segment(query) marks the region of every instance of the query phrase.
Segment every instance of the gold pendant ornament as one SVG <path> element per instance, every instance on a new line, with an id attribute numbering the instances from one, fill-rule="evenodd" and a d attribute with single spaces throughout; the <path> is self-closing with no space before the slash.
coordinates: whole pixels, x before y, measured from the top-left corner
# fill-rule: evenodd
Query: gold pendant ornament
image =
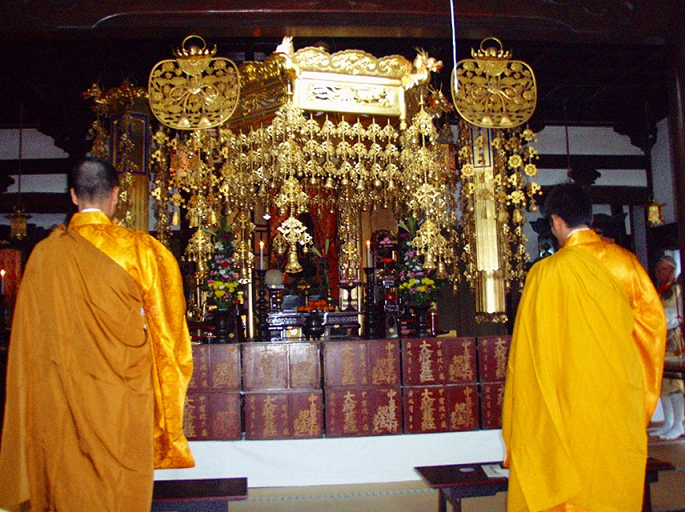
<path id="1" fill-rule="evenodd" d="M 234 62 L 226 58 L 216 57 L 217 48 L 208 49 L 203 38 L 196 35 L 190 35 L 184 39 L 181 48 L 173 52 L 176 59 L 159 61 L 150 72 L 148 90 L 151 109 L 157 119 L 166 126 L 180 130 L 191 130 L 212 128 L 225 123 L 232 115 L 237 105 L 240 93 L 240 82 L 238 70 Z M 201 46 L 187 44 L 192 40 L 200 40 Z"/>
<path id="2" fill-rule="evenodd" d="M 481 42 L 479 50 L 472 49 L 472 59 L 460 60 L 455 67 L 452 78 L 452 95 L 457 111 L 469 123 L 482 128 L 510 128 L 522 125 L 529 120 L 535 109 L 537 98 L 536 80 L 532 69 L 524 62 L 510 59 L 511 51 L 504 51 L 500 40 L 491 36 Z"/>

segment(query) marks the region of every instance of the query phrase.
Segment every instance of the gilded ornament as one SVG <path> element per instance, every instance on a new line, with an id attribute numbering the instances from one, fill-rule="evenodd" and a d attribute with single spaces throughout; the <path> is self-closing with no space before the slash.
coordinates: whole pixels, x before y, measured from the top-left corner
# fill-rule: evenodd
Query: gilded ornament
<path id="1" fill-rule="evenodd" d="M 175 59 L 161 61 L 155 65 L 150 74 L 148 89 L 150 106 L 155 117 L 164 125 L 177 130 L 191 130 L 212 128 L 225 123 L 232 115 L 237 105 L 240 92 L 240 81 L 237 67 L 234 62 L 228 59 L 216 56 L 217 48 L 208 49 L 203 38 L 195 34 L 185 38 L 180 49 L 173 52 Z M 200 40 L 201 46 L 187 44 L 192 40 Z"/>
<path id="2" fill-rule="evenodd" d="M 501 42 L 497 38 L 491 37 L 482 41 L 479 50 L 472 50 L 472 59 L 459 61 L 455 67 L 452 77 L 452 95 L 457 111 L 468 123 L 485 128 L 509 128 L 522 125 L 531 117 L 535 109 L 537 98 L 537 89 L 534 73 L 528 65 L 521 61 L 510 60 L 511 52 L 503 50 Z"/>
<path id="3" fill-rule="evenodd" d="M 529 163 L 524 166 L 524 172 L 527 176 L 532 177 L 536 175 L 537 173 L 537 167 L 535 164 Z"/>

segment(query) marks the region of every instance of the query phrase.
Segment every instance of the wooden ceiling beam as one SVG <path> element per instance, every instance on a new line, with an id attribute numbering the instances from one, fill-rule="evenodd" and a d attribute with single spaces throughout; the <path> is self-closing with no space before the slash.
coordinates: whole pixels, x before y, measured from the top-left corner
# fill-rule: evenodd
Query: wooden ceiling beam
<path id="1" fill-rule="evenodd" d="M 648 165 L 647 157 L 639 155 L 584 155 L 572 154 L 570 157 L 571 165 L 586 168 L 609 170 L 623 170 L 646 169 Z M 569 157 L 564 154 L 541 154 L 539 159 L 536 164 L 539 169 L 567 169 Z"/>
<path id="2" fill-rule="evenodd" d="M 76 159 L 68 158 L 64 159 L 36 159 L 22 160 L 21 165 L 21 173 L 24 175 L 48 175 L 67 174 L 76 163 Z M 16 176 L 19 172 L 19 162 L 16 160 L 0 160 L 0 177 L 5 176 Z"/>
<path id="3" fill-rule="evenodd" d="M 650 190 L 646 187 L 610 186 L 600 186 L 594 185 L 588 188 L 588 193 L 592 200 L 593 204 L 604 205 L 622 205 L 637 206 L 649 204 L 650 199 Z M 544 203 L 546 196 L 554 186 L 544 186 L 542 189 L 542 195 L 539 202 Z"/>
<path id="4" fill-rule="evenodd" d="M 66 214 L 75 210 L 69 194 L 65 193 L 21 193 L 21 203 L 26 214 Z M 0 214 L 6 214 L 13 213 L 15 207 L 18 203 L 20 196 L 16 193 L 2 193 L 0 196 Z"/>

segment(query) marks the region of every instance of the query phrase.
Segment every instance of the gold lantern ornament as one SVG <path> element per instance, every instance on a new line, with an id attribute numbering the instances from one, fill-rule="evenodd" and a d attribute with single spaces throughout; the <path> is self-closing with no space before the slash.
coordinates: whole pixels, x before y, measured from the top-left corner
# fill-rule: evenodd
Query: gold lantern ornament
<path id="1" fill-rule="evenodd" d="M 5 216 L 11 221 L 10 232 L 10 238 L 20 240 L 24 239 L 27 235 L 27 219 L 32 216 L 24 214 L 24 208 L 20 205 L 16 205 L 14 208 L 14 213 Z"/>
<path id="2" fill-rule="evenodd" d="M 664 222 L 663 208 L 663 204 L 658 202 L 652 197 L 649 204 L 647 206 L 647 223 L 649 227 L 656 227 L 662 225 Z"/>
<path id="3" fill-rule="evenodd" d="M 164 60 L 157 63 L 150 73 L 148 89 L 150 107 L 156 118 L 164 125 L 176 130 L 192 130 L 212 128 L 223 124 L 231 117 L 238 103 L 240 88 L 240 83 L 238 69 L 234 62 L 226 58 L 216 57 L 217 48 L 208 49 L 203 38 L 197 35 L 190 35 L 184 39 L 181 48 L 173 52 L 175 59 Z M 200 44 L 189 44 L 198 40 Z"/>

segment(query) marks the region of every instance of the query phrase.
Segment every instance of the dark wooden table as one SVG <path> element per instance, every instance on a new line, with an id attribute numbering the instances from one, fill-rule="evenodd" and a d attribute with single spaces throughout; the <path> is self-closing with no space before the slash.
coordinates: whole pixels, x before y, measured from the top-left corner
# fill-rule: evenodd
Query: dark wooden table
<path id="1" fill-rule="evenodd" d="M 484 462 L 471 464 L 416 467 L 415 469 L 431 487 L 439 491 L 438 512 L 447 512 L 447 502 L 451 503 L 455 512 L 461 512 L 461 499 L 469 497 L 492 496 L 499 492 L 507 492 L 508 482 L 508 477 L 488 477 L 483 469 L 483 465 L 501 465 L 501 462 Z M 650 484 L 658 481 L 660 471 L 667 471 L 675 469 L 672 463 L 649 457 L 647 461 L 644 490 L 643 505 L 642 512 L 652 512 Z"/>
<path id="2" fill-rule="evenodd" d="M 172 480 L 162 480 L 154 482 L 152 512 L 227 512 L 229 501 L 243 500 L 247 498 L 247 478 L 228 478 L 224 479 Z"/>
<path id="3" fill-rule="evenodd" d="M 685 358 L 678 358 L 670 357 L 665 359 L 664 366 L 664 377 L 685 380 Z"/>
<path id="4" fill-rule="evenodd" d="M 461 499 L 469 497 L 491 496 L 507 490 L 508 482 L 507 477 L 488 477 L 481 466 L 490 464 L 499 465 L 501 462 L 486 462 L 482 463 L 459 465 L 449 465 L 416 467 L 415 469 L 430 486 L 439 490 L 438 512 L 443 512 L 447 511 L 446 502 L 451 503 L 455 512 L 461 512 Z"/>

